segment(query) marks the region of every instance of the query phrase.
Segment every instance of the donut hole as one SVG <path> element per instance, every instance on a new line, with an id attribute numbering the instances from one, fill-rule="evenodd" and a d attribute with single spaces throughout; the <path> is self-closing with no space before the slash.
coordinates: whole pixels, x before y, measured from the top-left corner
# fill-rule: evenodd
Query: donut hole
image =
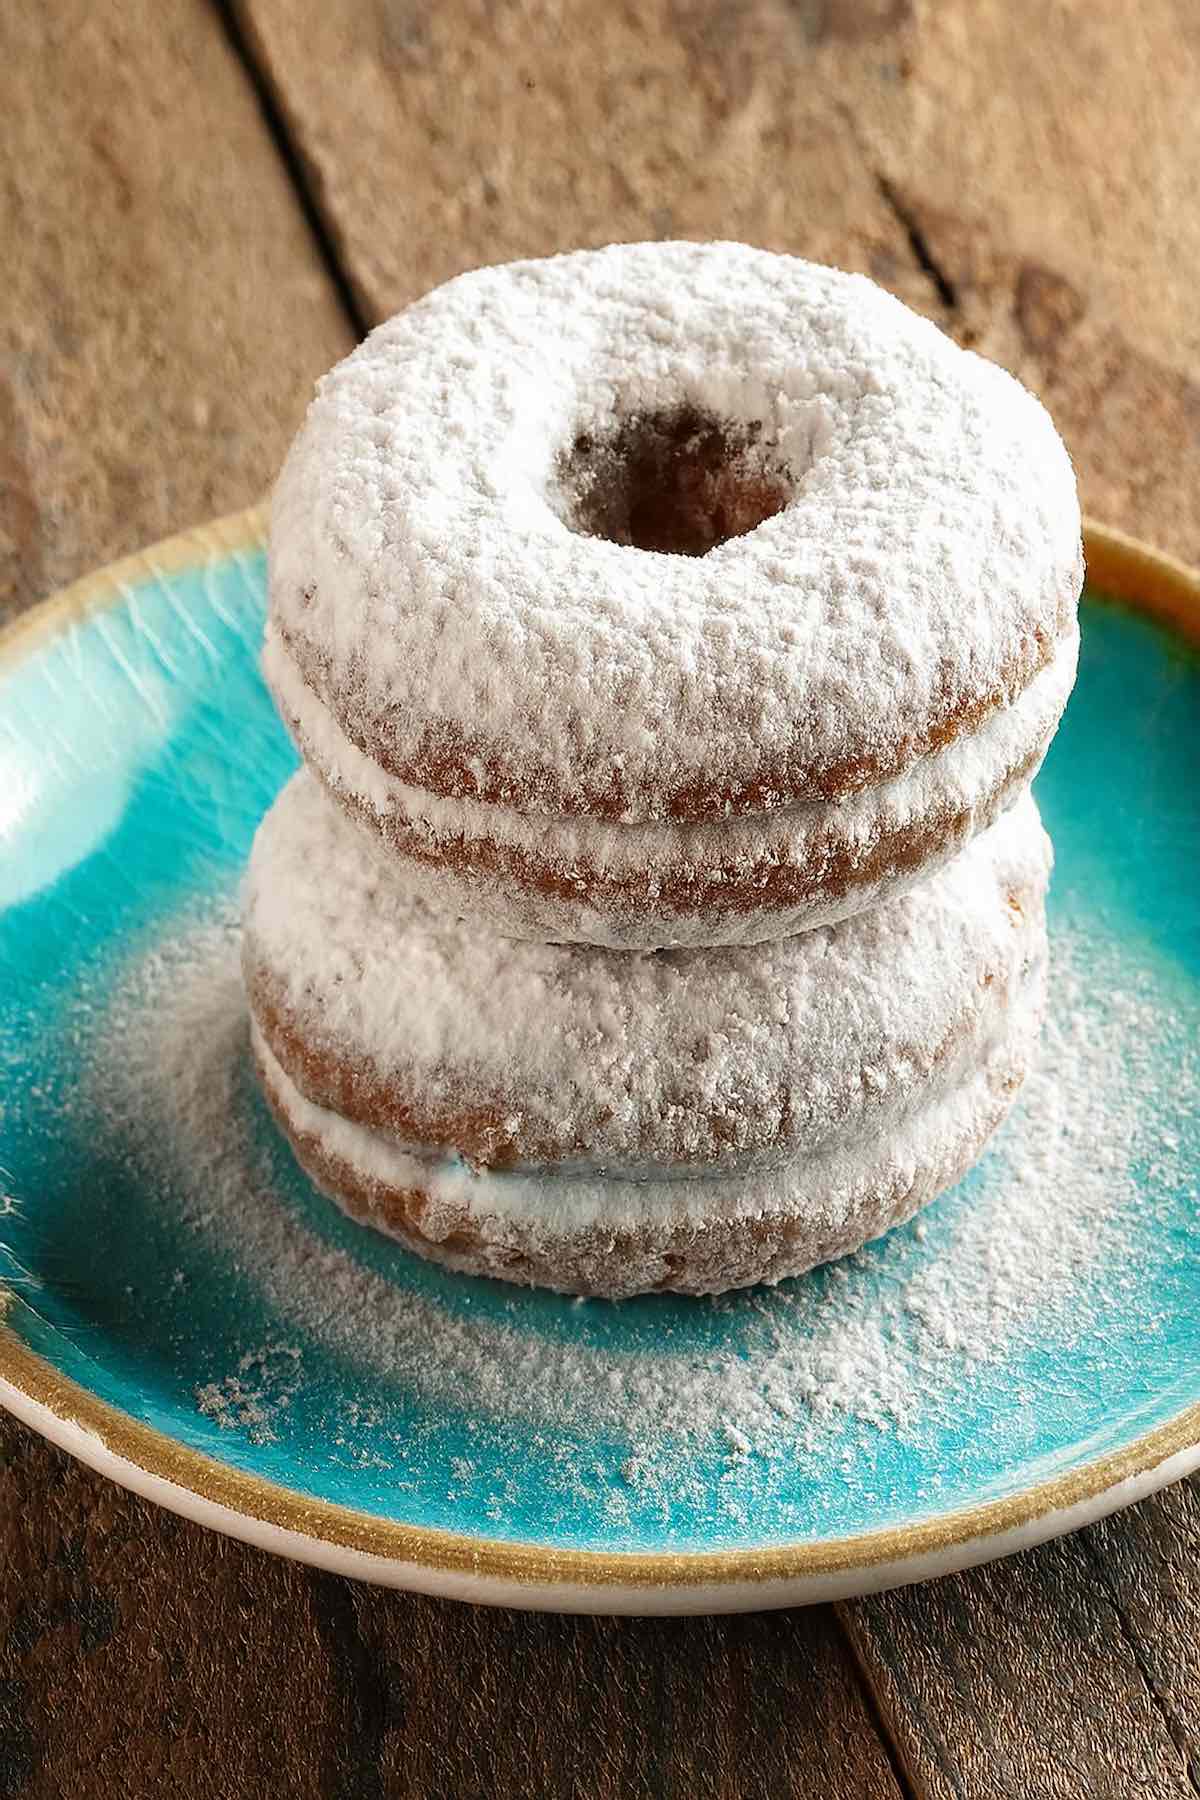
<path id="1" fill-rule="evenodd" d="M 561 459 L 558 473 L 566 524 L 577 533 L 650 552 L 701 557 L 718 545 L 751 531 L 787 506 L 791 493 L 789 480 L 764 443 L 762 422 L 733 425 L 689 406 L 628 417 L 607 435 L 579 434 Z"/>

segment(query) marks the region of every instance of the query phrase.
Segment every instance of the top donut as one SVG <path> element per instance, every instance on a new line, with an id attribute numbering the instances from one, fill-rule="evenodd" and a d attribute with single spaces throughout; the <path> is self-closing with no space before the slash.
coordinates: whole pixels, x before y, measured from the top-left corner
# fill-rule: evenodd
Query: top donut
<path id="1" fill-rule="evenodd" d="M 1013 802 L 1035 774 L 1073 682 L 1082 567 L 1079 511 L 1070 461 L 1043 407 L 1004 371 L 963 350 L 866 279 L 734 244 L 635 244 L 476 271 L 450 282 L 380 328 L 322 382 L 274 494 L 265 672 L 304 754 L 349 811 L 372 826 L 431 897 L 513 935 L 643 947 L 764 941 L 844 917 L 920 880 Z"/>
<path id="2" fill-rule="evenodd" d="M 323 380 L 274 494 L 271 614 L 302 674 L 351 738 L 406 784 L 530 811 L 627 821 L 692 820 L 838 798 L 886 778 L 1017 697 L 1070 631 L 1081 578 L 1079 512 L 1070 460 L 1044 408 L 1009 375 L 949 339 L 867 279 L 735 244 L 651 243 L 480 269 L 451 281 L 382 326 Z M 692 467 L 670 471 L 672 446 L 691 441 Z"/>

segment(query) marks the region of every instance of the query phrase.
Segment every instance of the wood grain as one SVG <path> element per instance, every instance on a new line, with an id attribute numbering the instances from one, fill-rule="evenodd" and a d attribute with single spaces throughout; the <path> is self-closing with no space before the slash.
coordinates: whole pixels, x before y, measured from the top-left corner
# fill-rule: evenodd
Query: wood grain
<path id="1" fill-rule="evenodd" d="M 843 113 L 843 98 L 823 83 L 820 45 L 839 33 L 844 4 L 825 8 L 825 23 L 780 0 L 622 0 L 600 7 L 583 0 L 462 0 L 434 9 L 399 0 L 355 0 L 334 9 L 306 0 L 237 0 L 236 10 L 294 137 L 322 212 L 366 316 L 376 321 L 450 275 L 477 264 L 624 239 L 678 236 L 741 237 L 875 271 L 916 300 L 928 285 Z M 860 32 L 860 54 L 871 67 L 896 55 L 885 7 L 877 27 Z"/>
<path id="2" fill-rule="evenodd" d="M 616 0 L 461 0 L 433 9 L 405 0 L 237 0 L 238 10 L 286 117 L 364 313 L 378 320 L 434 283 L 472 264 L 621 238 L 734 236 L 868 271 L 961 339 L 1009 365 L 1048 400 L 1077 460 L 1086 510 L 1192 560 L 1200 558 L 1200 310 L 1194 302 L 1200 250 L 1199 12 L 1190 0 L 1147 0 L 1136 9 L 1092 0 L 941 0 Z"/>
<path id="3" fill-rule="evenodd" d="M 214 11 L 202 0 L 56 0 L 55 5 L 0 6 L 0 190 L 5 250 L 0 306 L 0 618 L 120 553 L 256 499 L 269 483 L 318 373 L 347 349 L 353 339 L 256 103 Z"/>
<path id="4" fill-rule="evenodd" d="M 1076 459 L 1086 511 L 1195 561 L 1200 559 L 1200 320 L 1194 289 L 1200 262 L 1200 212 L 1191 197 L 1200 181 L 1200 12 L 1187 0 L 1150 0 L 1136 8 L 1081 0 L 995 0 L 991 5 L 925 7 L 913 39 L 910 79 L 899 87 L 881 85 L 853 117 L 866 154 L 887 173 L 890 190 L 935 276 L 936 316 L 957 337 L 1013 370 L 1045 398 Z"/>
<path id="5" fill-rule="evenodd" d="M 838 1607 L 912 1789 L 930 1800 L 1114 1800 L 1194 1798 L 1200 1790 L 1200 1590 L 1196 1556 L 1200 1535 L 1200 1479 L 1193 1478 L 1134 1509 L 1066 1539 L 967 1574 Z"/>
<path id="6" fill-rule="evenodd" d="M 273 1792 L 331 1800 L 526 1795 L 603 1800 L 770 1800 L 792 1792 L 887 1800 L 901 1796 L 844 1640 L 829 1609 L 726 1620 L 588 1620 L 476 1609 L 373 1589 L 274 1559 L 166 1515 L 90 1474 L 0 1415 L 4 1505 L 0 1627 L 0 1794 L 54 1800 L 66 1794 L 232 1800 Z"/>
<path id="7" fill-rule="evenodd" d="M 287 1773 L 281 1792 L 319 1796 L 320 1743 L 335 1712 L 331 1676 L 300 1570 L 284 1562 L 255 1555 L 132 1498 L 3 1418 L 0 1422 L 3 1506 L 0 1623 L 0 1793 L 58 1800 L 62 1796 L 171 1796 L 200 1800 L 267 1793 L 278 1774 Z"/>

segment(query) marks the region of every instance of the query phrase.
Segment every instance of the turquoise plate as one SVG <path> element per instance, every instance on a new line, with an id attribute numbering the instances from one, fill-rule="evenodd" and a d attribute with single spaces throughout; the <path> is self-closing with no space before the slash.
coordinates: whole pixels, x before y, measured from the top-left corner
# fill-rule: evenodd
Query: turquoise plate
<path id="1" fill-rule="evenodd" d="M 846 1262 L 796 1282 L 712 1301 L 579 1302 L 445 1274 L 346 1221 L 308 1187 L 267 1117 L 248 1070 L 236 974 L 236 892 L 255 825 L 295 761 L 257 672 L 265 570 L 261 517 L 254 512 L 160 546 L 62 594 L 0 638 L 0 1399 L 92 1466 L 190 1516 L 276 1550 L 374 1579 L 482 1600 L 598 1611 L 696 1611 L 789 1604 L 920 1578 L 1034 1542 L 1135 1498 L 1200 1462 L 1200 1119 L 1196 1083 L 1200 1011 L 1200 656 L 1200 595 L 1187 571 L 1107 531 L 1088 533 L 1090 579 L 1115 598 L 1088 597 L 1079 684 L 1036 791 L 1058 852 L 1050 918 L 1057 972 L 1045 1057 L 1014 1116 L 973 1175 L 916 1221 Z"/>

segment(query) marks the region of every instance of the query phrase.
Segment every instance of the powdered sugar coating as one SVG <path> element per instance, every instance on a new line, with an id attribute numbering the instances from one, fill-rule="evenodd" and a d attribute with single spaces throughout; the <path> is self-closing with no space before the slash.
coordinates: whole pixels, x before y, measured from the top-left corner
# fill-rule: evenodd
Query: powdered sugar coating
<path id="1" fill-rule="evenodd" d="M 492 935 L 428 907 L 399 874 L 362 855 L 360 835 L 304 770 L 282 793 L 256 837 L 245 893 L 245 962 L 251 1001 L 274 1054 L 311 1103 L 340 1110 L 428 1153 L 451 1148 L 478 1166 L 548 1168 L 634 1177 L 762 1171 L 892 1136 L 915 1108 L 958 1090 L 1009 1036 L 1010 1017 L 1044 958 L 1044 899 L 1051 849 L 1029 796 L 918 891 L 835 926 L 756 948 L 643 954 L 520 942 Z"/>
<path id="2" fill-rule="evenodd" d="M 480 270 L 450 282 L 381 327 L 323 381 L 276 488 L 271 537 L 271 614 L 297 666 L 348 735 L 400 779 L 434 793 L 552 814 L 597 814 L 630 822 L 760 811 L 841 795 L 889 776 L 1018 696 L 1069 630 L 1081 581 L 1079 509 L 1069 459 L 1042 406 L 1006 373 L 962 349 L 868 280 L 734 244 L 640 244 Z M 650 410 L 687 404 L 736 426 L 756 424 L 788 472 L 792 498 L 782 512 L 699 558 L 664 555 L 577 534 L 564 522 L 557 470 L 576 437 Z"/>
<path id="3" fill-rule="evenodd" d="M 366 830 L 363 845 L 381 852 L 430 906 L 471 918 L 510 937 L 641 949 L 762 943 L 841 920 L 910 890 L 947 862 L 1027 789 L 1052 738 L 1075 678 L 1079 631 L 1072 629 L 1052 660 L 1011 704 L 992 715 L 974 733 L 922 758 L 895 778 L 836 803 L 816 802 L 763 815 L 721 817 L 699 825 L 663 821 L 635 826 L 588 818 L 553 818 L 466 799 L 445 799 L 396 780 L 354 745 L 301 677 L 276 634 L 269 632 L 263 660 L 278 703 L 308 764 Z"/>
<path id="4" fill-rule="evenodd" d="M 1028 966 L 1001 1038 L 981 1061 L 948 1086 L 937 1085 L 889 1131 L 789 1159 L 777 1167 L 717 1179 L 672 1171 L 643 1181 L 575 1173 L 498 1173 L 473 1169 L 460 1158 L 429 1158 L 310 1102 L 290 1080 L 253 1024 L 250 1032 L 264 1090 L 299 1159 L 317 1185 L 355 1218 L 458 1271 L 587 1295 L 622 1298 L 649 1291 L 703 1294 L 783 1280 L 850 1252 L 910 1217 L 965 1173 L 1009 1110 L 1031 1061 L 1043 1017 L 1046 964 L 1041 956 Z"/>

